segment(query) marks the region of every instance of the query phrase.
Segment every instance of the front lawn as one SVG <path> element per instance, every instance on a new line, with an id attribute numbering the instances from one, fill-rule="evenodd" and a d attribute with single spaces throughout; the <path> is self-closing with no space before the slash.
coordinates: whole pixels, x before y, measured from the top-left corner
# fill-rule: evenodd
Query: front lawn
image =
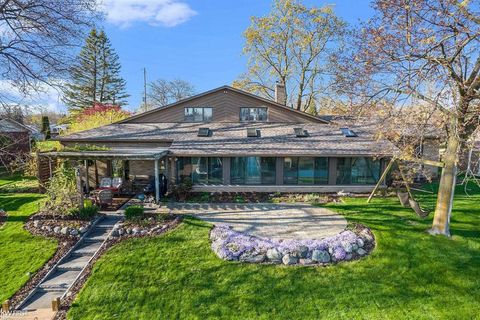
<path id="1" fill-rule="evenodd" d="M 68 319 L 211 319 L 358 319 L 476 319 L 480 313 L 480 222 L 479 189 L 471 199 L 461 194 L 459 187 L 452 219 L 452 239 L 431 236 L 423 232 L 431 225 L 431 217 L 424 221 L 417 218 L 411 210 L 401 208 L 396 199 L 374 199 L 372 204 L 366 206 L 365 199 L 346 199 L 346 203 L 330 205 L 331 209 L 344 213 L 348 220 L 367 224 L 375 234 L 378 244 L 372 255 L 362 260 L 326 267 L 293 267 L 243 264 L 223 261 L 215 256 L 209 246 L 209 225 L 191 218 L 185 220 L 177 229 L 157 238 L 128 240 L 112 249 L 95 265 L 93 273 L 68 314 Z M 434 199 L 433 195 L 420 194 L 422 204 L 433 209 Z"/>
<path id="2" fill-rule="evenodd" d="M 8 215 L 6 223 L 0 227 L 0 303 L 12 296 L 29 278 L 29 274 L 32 274 L 40 268 L 55 252 L 57 245 L 55 241 L 32 235 L 23 229 L 23 224 L 29 216 L 39 210 L 39 206 L 44 202 L 45 196 L 39 194 L 27 193 L 0 193 L 0 208 L 6 210 Z M 0 179 L 0 183 L 4 186 L 12 183 L 10 178 L 6 180 Z M 19 180 L 18 183 L 27 184 L 30 182 L 23 182 Z"/>

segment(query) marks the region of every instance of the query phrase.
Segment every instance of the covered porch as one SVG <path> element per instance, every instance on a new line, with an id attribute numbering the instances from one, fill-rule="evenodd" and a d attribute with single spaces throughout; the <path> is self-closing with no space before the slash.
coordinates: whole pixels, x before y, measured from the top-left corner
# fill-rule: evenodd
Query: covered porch
<path id="1" fill-rule="evenodd" d="M 117 183 L 122 184 L 116 190 L 116 194 L 131 195 L 139 193 L 143 193 L 146 188 L 152 187 L 150 191 L 154 194 L 156 203 L 160 201 L 162 194 L 162 179 L 165 189 L 171 175 L 169 153 L 168 149 L 164 148 L 143 149 L 133 148 L 117 148 L 119 149 L 99 150 L 82 150 L 54 151 L 39 153 L 39 164 L 43 162 L 43 166 L 39 166 L 39 177 L 50 177 L 54 174 L 54 169 L 57 159 L 66 159 L 75 162 L 78 189 L 84 194 L 88 194 L 102 187 L 102 178 L 116 179 Z"/>

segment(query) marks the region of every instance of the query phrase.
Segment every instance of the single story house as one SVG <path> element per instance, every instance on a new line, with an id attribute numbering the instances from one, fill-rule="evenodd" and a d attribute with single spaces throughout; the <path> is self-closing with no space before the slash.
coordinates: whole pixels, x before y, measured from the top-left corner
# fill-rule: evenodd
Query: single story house
<path id="1" fill-rule="evenodd" d="M 0 167 L 9 165 L 12 160 L 22 157 L 30 152 L 31 150 L 32 130 L 28 127 L 10 118 L 0 118 Z"/>
<path id="2" fill-rule="evenodd" d="M 318 117 L 285 106 L 285 87 L 278 83 L 275 102 L 229 86 L 224 86 L 191 97 L 166 106 L 135 115 L 119 122 L 94 129 L 58 137 L 62 145 L 69 147 L 78 146 L 77 151 L 50 152 L 44 156 L 84 160 L 88 168 L 89 185 L 98 184 L 98 177 L 92 182 L 92 176 L 117 174 L 128 180 L 135 180 L 141 177 L 156 177 L 163 172 L 171 185 L 191 180 L 194 192 L 339 192 L 371 192 L 381 174 L 386 159 L 391 157 L 396 148 L 390 141 L 375 139 L 375 134 L 365 127 L 357 126 L 345 128 Z M 85 151 L 94 145 L 98 150 Z"/>

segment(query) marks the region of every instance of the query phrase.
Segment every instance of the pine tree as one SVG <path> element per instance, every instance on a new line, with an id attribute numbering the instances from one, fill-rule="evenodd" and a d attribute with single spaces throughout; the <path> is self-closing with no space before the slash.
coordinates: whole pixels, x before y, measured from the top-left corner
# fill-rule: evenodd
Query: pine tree
<path id="1" fill-rule="evenodd" d="M 120 75 L 121 66 L 118 57 L 104 31 L 99 31 L 92 29 L 86 40 L 85 44 L 78 56 L 78 61 L 70 71 L 71 82 L 66 84 L 64 89 L 63 100 L 68 106 L 70 112 L 74 114 L 84 109 L 92 106 L 96 103 L 117 105 L 121 106 L 126 104 L 125 100 L 128 96 L 125 91 L 126 83 Z"/>

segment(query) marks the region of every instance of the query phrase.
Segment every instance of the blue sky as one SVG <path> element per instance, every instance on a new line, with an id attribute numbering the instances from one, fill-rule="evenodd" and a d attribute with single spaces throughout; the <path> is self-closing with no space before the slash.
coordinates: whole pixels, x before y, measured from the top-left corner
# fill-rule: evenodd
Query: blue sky
<path id="1" fill-rule="evenodd" d="M 147 81 L 161 78 L 170 80 L 177 78 L 186 80 L 194 84 L 197 92 L 205 91 L 226 84 L 230 84 L 246 69 L 246 57 L 241 54 L 244 43 L 242 33 L 250 24 L 250 16 L 265 16 L 270 10 L 272 1 L 266 0 L 103 0 L 103 9 L 107 15 L 102 25 L 119 56 L 122 67 L 122 75 L 127 82 L 127 91 L 130 95 L 128 109 L 136 110 L 142 101 L 143 79 L 143 68 L 147 68 Z M 351 24 L 356 24 L 361 19 L 367 19 L 372 13 L 368 0 L 339 0 L 335 2 L 319 0 L 303 0 L 307 6 L 319 6 L 327 4 L 334 4 L 336 14 Z M 36 99 L 44 102 L 51 109 L 64 112 L 65 108 L 60 102 L 58 94 L 50 89 L 46 96 Z"/>

